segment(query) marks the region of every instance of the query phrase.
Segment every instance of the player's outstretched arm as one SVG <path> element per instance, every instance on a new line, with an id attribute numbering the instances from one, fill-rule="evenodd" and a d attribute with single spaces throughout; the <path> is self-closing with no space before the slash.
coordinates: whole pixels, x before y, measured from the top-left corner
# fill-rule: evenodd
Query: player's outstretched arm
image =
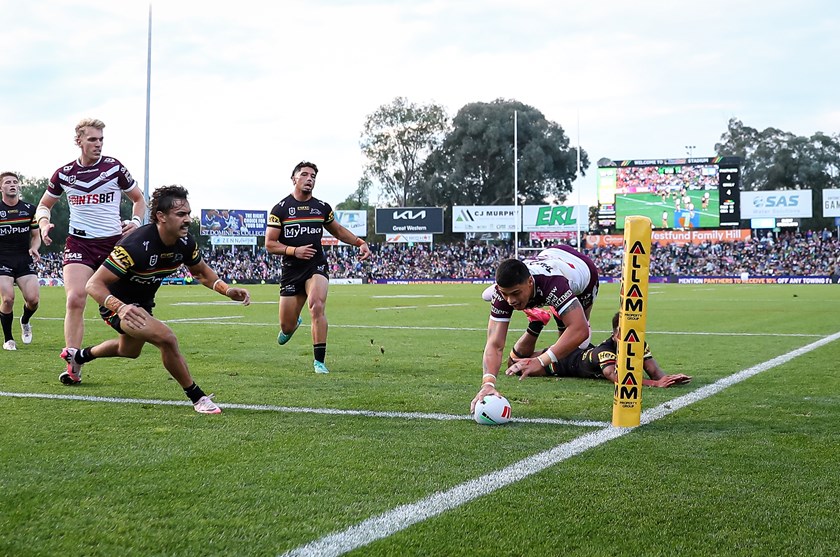
<path id="1" fill-rule="evenodd" d="M 360 251 L 360 259 L 363 260 L 371 256 L 371 252 L 367 243 L 336 221 L 333 221 L 324 227 L 335 237 L 345 243 L 359 247 Z"/>
<path id="2" fill-rule="evenodd" d="M 55 225 L 51 223 L 51 208 L 57 203 L 58 199 L 50 195 L 45 191 L 36 209 L 35 216 L 39 228 L 39 232 L 45 246 L 51 245 L 52 241 L 49 235 Z"/>
<path id="3" fill-rule="evenodd" d="M 561 311 L 560 317 L 565 327 L 565 329 L 558 339 L 549 349 L 554 358 L 551 358 L 552 363 L 555 359 L 562 359 L 571 353 L 579 346 L 590 337 L 591 333 L 586 313 L 578 300 L 574 299 Z"/>
<path id="4" fill-rule="evenodd" d="M 483 367 L 482 384 L 480 389 L 471 402 L 470 409 L 470 413 L 474 413 L 476 404 L 485 396 L 489 394 L 499 395 L 496 386 L 497 376 L 501 363 L 503 350 L 509 323 L 505 321 L 496 321 L 490 319 L 488 325 L 488 333 L 483 355 Z"/>
<path id="5" fill-rule="evenodd" d="M 677 385 L 689 384 L 693 377 L 683 374 L 666 374 L 659 365 L 655 358 L 651 357 L 644 360 L 644 368 L 650 379 L 643 380 L 643 386 L 666 388 Z"/>
<path id="6" fill-rule="evenodd" d="M 233 300 L 242 302 L 246 306 L 250 304 L 250 295 L 248 290 L 236 287 L 231 287 L 222 280 L 214 270 L 207 265 L 203 260 L 197 264 L 189 267 L 190 273 L 203 285 Z"/>

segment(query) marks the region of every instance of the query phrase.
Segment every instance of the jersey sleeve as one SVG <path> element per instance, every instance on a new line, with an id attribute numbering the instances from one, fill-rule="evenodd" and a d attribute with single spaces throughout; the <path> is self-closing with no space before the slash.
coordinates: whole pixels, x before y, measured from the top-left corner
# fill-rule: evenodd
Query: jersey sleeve
<path id="1" fill-rule="evenodd" d="M 118 185 L 121 190 L 126 191 L 132 189 L 137 184 L 133 177 L 125 166 L 117 160 L 114 161 L 119 165 Z"/>
<path id="2" fill-rule="evenodd" d="M 650 348 L 647 342 L 645 342 L 644 347 L 644 353 L 643 358 L 646 360 L 653 358 Z"/>
<path id="3" fill-rule="evenodd" d="M 617 356 L 614 350 L 610 347 L 602 344 L 593 349 L 593 358 L 603 373 L 604 369 L 610 366 L 616 366 L 617 360 Z"/>
<path id="4" fill-rule="evenodd" d="M 330 204 L 326 203 L 327 202 L 322 202 L 324 206 L 325 214 L 324 221 L 323 225 L 327 225 L 335 221 L 335 216 L 334 211 Z"/>
<path id="5" fill-rule="evenodd" d="M 58 168 L 54 173 L 50 179 L 46 192 L 50 195 L 57 198 L 61 196 L 64 191 L 61 185 L 61 180 L 60 176 L 61 168 Z"/>
<path id="6" fill-rule="evenodd" d="M 513 309 L 505 300 L 499 292 L 495 290 L 490 303 L 490 319 L 496 321 L 510 321 L 512 315 Z"/>
<path id="7" fill-rule="evenodd" d="M 268 219 L 266 225 L 267 227 L 281 229 L 282 227 L 282 206 L 278 203 L 273 207 L 268 216 Z"/>
<path id="8" fill-rule="evenodd" d="M 35 216 L 36 207 L 32 204 L 26 203 L 27 208 L 30 214 L 30 231 L 39 229 L 38 223 Z"/>
<path id="9" fill-rule="evenodd" d="M 554 308 L 558 315 L 562 314 L 575 299 L 577 299 L 571 288 L 569 281 L 563 276 L 548 276 L 543 279 L 545 283 L 542 290 L 546 293 L 546 303 Z"/>
<path id="10" fill-rule="evenodd" d="M 192 235 L 188 235 L 186 239 L 187 240 L 185 250 L 185 264 L 187 267 L 191 267 L 201 262 L 202 258 L 198 244 Z"/>
<path id="11" fill-rule="evenodd" d="M 119 277 L 126 277 L 133 266 L 135 265 L 135 260 L 125 245 L 118 244 L 113 249 L 103 264 L 104 267 Z"/>

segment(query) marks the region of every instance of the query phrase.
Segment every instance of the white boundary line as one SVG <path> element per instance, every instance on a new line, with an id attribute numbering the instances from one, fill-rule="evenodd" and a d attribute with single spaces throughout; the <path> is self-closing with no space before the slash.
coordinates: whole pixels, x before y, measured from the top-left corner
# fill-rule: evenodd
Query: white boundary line
<path id="1" fill-rule="evenodd" d="M 654 335 L 725 336 L 730 337 L 778 337 L 801 338 L 823 338 L 822 334 L 800 333 L 767 333 L 729 332 L 677 331 L 652 331 L 648 330 L 645 334 Z M 266 327 L 278 328 L 277 323 L 253 322 L 233 322 L 232 320 L 245 318 L 239 314 L 230 316 L 185 318 L 176 318 L 163 320 L 164 323 L 220 325 Z M 486 332 L 486 327 L 462 327 L 377 325 L 330 324 L 330 328 L 394 330 L 407 330 L 454 331 L 471 332 L 475 331 Z M 592 332 L 600 334 L 611 334 L 611 330 L 599 330 L 593 329 Z M 64 318 L 42 317 L 41 320 L 64 320 Z M 84 320 L 90 322 L 100 322 L 101 318 L 90 318 Z M 404 306 L 400 307 L 387 309 L 410 309 L 418 306 Z M 302 326 L 306 327 L 310 325 L 303 322 Z M 227 321 L 227 323 L 221 323 L 217 321 Z"/>
<path id="2" fill-rule="evenodd" d="M 424 520 L 438 515 L 507 486 L 588 450 L 629 433 L 636 428 L 609 427 L 585 434 L 575 439 L 517 462 L 501 470 L 492 472 L 449 489 L 432 495 L 414 503 L 403 505 L 363 521 L 344 530 L 336 532 L 284 553 L 282 557 L 311 557 L 338 556 L 394 534 Z M 662 418 L 682 408 L 716 394 L 729 387 L 753 376 L 778 366 L 840 338 L 840 331 L 803 347 L 736 373 L 642 413 L 641 424 L 645 425 Z"/>
<path id="3" fill-rule="evenodd" d="M 473 420 L 471 415 L 455 415 L 439 413 L 397 412 L 319 408 L 277 406 L 273 405 L 257 405 L 230 403 L 216 403 L 222 409 L 230 409 L 277 412 L 284 413 L 304 413 L 311 414 L 357 416 L 380 418 L 421 419 L 446 421 Z M 189 401 L 181 400 L 177 401 L 154 399 L 142 399 L 111 397 L 101 397 L 86 395 L 73 395 L 42 393 L 24 393 L 0 391 L 0 397 L 19 398 L 31 398 L 57 400 L 68 400 L 101 403 L 136 404 L 175 406 L 193 406 Z M 513 418 L 511 422 L 574 426 L 583 427 L 606 427 L 610 425 L 606 422 L 583 420 L 570 420 L 546 418 Z"/>

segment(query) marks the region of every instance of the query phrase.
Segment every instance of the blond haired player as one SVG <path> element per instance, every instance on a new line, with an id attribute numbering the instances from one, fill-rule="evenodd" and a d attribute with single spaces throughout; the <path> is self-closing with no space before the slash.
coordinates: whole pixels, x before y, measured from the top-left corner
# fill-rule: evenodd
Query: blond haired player
<path id="1" fill-rule="evenodd" d="M 118 159 L 102 155 L 105 125 L 101 120 L 89 118 L 80 121 L 75 128 L 75 144 L 80 150 L 79 157 L 57 169 L 52 176 L 48 187 L 37 206 L 36 218 L 44 245 L 52 244 L 50 234 L 55 225 L 51 223 L 51 209 L 65 193 L 70 214 L 68 235 L 63 256 L 63 277 L 66 296 L 66 310 L 64 322 L 65 347 L 60 356 L 67 361 L 71 351 L 80 348 L 84 334 L 84 312 L 87 298 L 85 284 L 103 262 L 121 237 L 132 232 L 142 225 L 146 210 L 146 201 L 135 180 Z M 65 386 L 81 383 L 81 367 L 75 368 L 68 361 L 66 370 L 58 377 Z M 132 219 L 121 223 L 119 207 L 122 194 L 132 202 Z"/>

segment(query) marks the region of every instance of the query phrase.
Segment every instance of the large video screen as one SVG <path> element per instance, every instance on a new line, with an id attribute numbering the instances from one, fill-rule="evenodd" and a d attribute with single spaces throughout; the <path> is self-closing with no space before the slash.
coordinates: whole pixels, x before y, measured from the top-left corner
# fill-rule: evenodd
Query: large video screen
<path id="1" fill-rule="evenodd" d="M 616 229 L 623 229 L 625 217 L 636 215 L 649 217 L 656 229 L 676 229 L 681 230 L 737 226 L 739 218 L 737 207 L 732 206 L 732 196 L 728 194 L 724 204 L 721 195 L 721 188 L 730 193 L 738 188 L 738 180 L 733 181 L 732 174 L 738 172 L 738 159 L 733 157 L 713 157 L 685 159 L 635 161 L 618 161 L 611 169 L 615 175 L 614 205 Z"/>

